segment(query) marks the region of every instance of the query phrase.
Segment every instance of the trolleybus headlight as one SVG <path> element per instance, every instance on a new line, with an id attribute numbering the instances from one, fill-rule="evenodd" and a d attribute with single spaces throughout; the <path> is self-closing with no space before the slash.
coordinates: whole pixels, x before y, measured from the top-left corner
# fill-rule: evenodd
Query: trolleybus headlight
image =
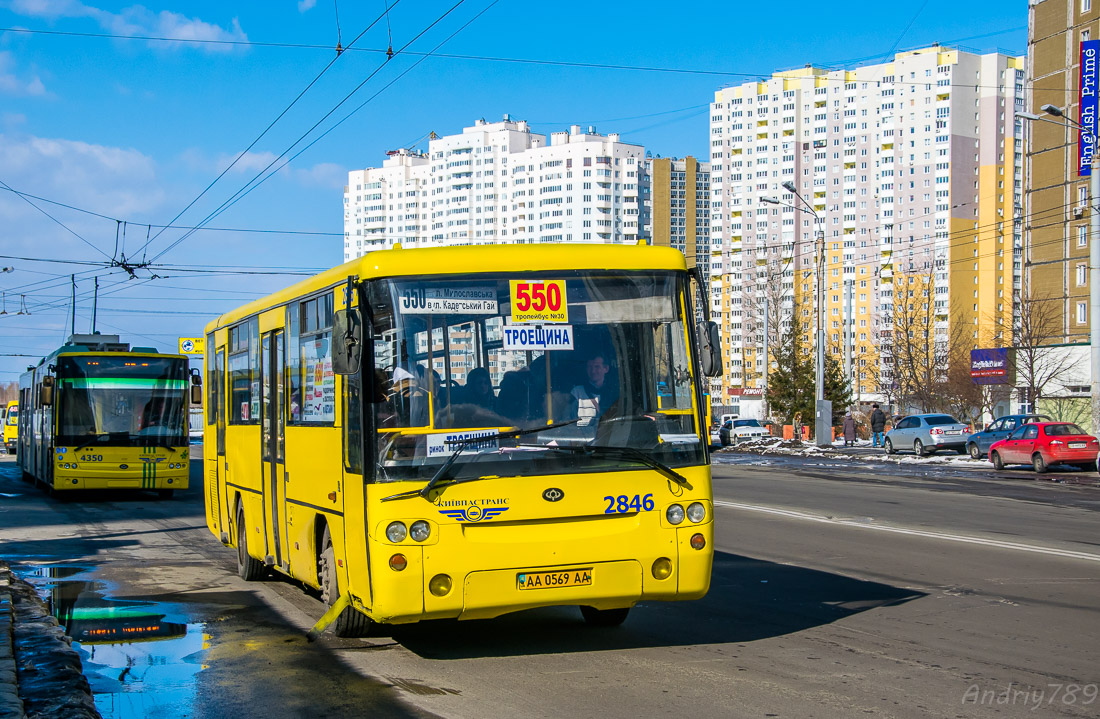
<path id="1" fill-rule="evenodd" d="M 673 525 L 678 525 L 684 520 L 685 516 L 684 510 L 682 506 L 678 504 L 674 504 L 669 506 L 666 512 L 666 517 L 669 523 Z"/>
<path id="2" fill-rule="evenodd" d="M 692 536 L 690 540 L 690 544 L 694 549 L 699 550 L 703 549 L 706 545 L 706 541 L 703 534 L 697 533 Z"/>
<path id="3" fill-rule="evenodd" d="M 429 589 L 432 595 L 441 597 L 446 595 L 451 591 L 452 585 L 452 580 L 447 574 L 440 574 L 433 577 L 429 583 Z"/>
<path id="4" fill-rule="evenodd" d="M 655 560 L 652 566 L 652 574 L 656 579 L 661 580 L 667 579 L 672 574 L 672 564 L 670 560 L 662 557 Z"/>
<path id="5" fill-rule="evenodd" d="M 389 540 L 394 543 L 398 543 L 404 540 L 407 535 L 407 527 L 401 522 L 396 521 L 391 523 L 387 526 L 386 535 Z"/>
<path id="6" fill-rule="evenodd" d="M 411 525 L 410 530 L 410 535 L 412 539 L 418 542 L 424 542 L 429 538 L 431 530 L 429 523 L 422 520 L 418 520 Z"/>
<path id="7" fill-rule="evenodd" d="M 400 554 L 393 554 L 389 560 L 389 564 L 392 569 L 396 571 L 403 571 L 407 565 L 407 561 L 404 555 Z"/>
<path id="8" fill-rule="evenodd" d="M 694 523 L 699 523 L 705 518 L 706 512 L 704 505 L 699 502 L 694 502 L 687 507 L 687 516 L 690 521 Z"/>

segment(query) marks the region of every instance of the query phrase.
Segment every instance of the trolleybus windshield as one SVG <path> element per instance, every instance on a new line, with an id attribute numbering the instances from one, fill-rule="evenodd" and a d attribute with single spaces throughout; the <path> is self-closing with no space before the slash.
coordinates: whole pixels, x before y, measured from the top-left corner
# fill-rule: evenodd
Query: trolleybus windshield
<path id="1" fill-rule="evenodd" d="M 375 280 L 366 285 L 373 336 L 373 378 L 378 480 L 428 479 L 458 451 L 447 474 L 453 478 L 639 469 L 638 452 L 671 468 L 703 463 L 704 451 L 698 424 L 696 391 L 689 353 L 683 278 L 672 272 L 557 271 L 540 274 L 428 277 Z M 490 436 L 507 429 L 533 429 L 575 420 L 546 431 L 505 439 Z M 624 447 L 631 452 L 565 452 L 566 447 Z M 482 443 L 467 441 L 481 433 L 488 439 Z"/>
<path id="2" fill-rule="evenodd" d="M 94 356 L 61 356 L 57 371 L 59 420 L 57 444 L 64 446 L 94 445 L 101 446 L 138 446 L 143 445 L 180 446 L 188 444 L 185 417 L 188 384 L 186 360 L 172 358 Z"/>

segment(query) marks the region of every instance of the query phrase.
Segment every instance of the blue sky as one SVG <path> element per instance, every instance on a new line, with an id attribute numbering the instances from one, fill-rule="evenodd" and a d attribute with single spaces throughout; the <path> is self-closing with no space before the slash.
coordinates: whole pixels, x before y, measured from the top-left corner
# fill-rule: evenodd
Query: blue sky
<path id="1" fill-rule="evenodd" d="M 93 277 L 100 276 L 99 330 L 174 351 L 177 336 L 196 336 L 214 315 L 297 280 L 292 274 L 210 274 L 215 267 L 248 272 L 303 271 L 331 266 L 342 261 L 342 190 L 348 170 L 379 164 L 388 149 L 426 145 L 427 133 L 452 134 L 481 117 L 496 121 L 506 112 L 545 133 L 576 123 L 619 134 L 661 156 L 707 155 L 707 104 L 719 88 L 808 63 L 831 68 L 880 61 L 897 51 L 940 42 L 978 51 L 1025 52 L 1027 13 L 1025 0 L 920 0 L 912 3 L 791 1 L 780 6 L 740 2 L 536 4 L 504 0 L 389 0 L 388 22 L 384 19 L 387 1 L 309 0 L 229 3 L 197 2 L 137 5 L 57 0 L 0 0 L 0 180 L 13 190 L 103 215 L 99 217 L 32 198 L 38 209 L 0 185 L 0 255 L 0 266 L 15 268 L 0 276 L 7 314 L 0 316 L 0 354 L 42 355 L 61 343 L 70 328 L 69 273 L 77 273 L 76 331 L 89 330 Z M 304 135 L 289 157 L 344 119 L 298 157 L 208 222 L 209 227 L 279 232 L 162 230 L 265 130 L 320 73 L 319 80 L 174 225 L 198 225 Z M 139 262 L 143 256 L 172 266 L 136 271 L 136 278 L 102 265 L 34 262 L 10 257 L 104 263 L 123 254 Z M 0 356 L 0 382 L 12 381 L 34 358 Z M 646 67 L 650 70 L 581 67 L 576 64 Z M 338 38 L 347 49 L 328 69 Z M 445 40 L 438 53 L 486 58 L 426 57 Z M 361 83 L 365 84 L 326 119 L 321 119 Z M 199 43 L 105 36 L 205 40 Z M 409 51 L 385 60 L 389 46 Z"/>

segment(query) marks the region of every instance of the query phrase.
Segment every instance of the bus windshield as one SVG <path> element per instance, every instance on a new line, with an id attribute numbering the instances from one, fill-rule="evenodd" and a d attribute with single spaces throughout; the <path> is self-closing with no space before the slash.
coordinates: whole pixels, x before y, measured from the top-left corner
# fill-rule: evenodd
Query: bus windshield
<path id="1" fill-rule="evenodd" d="M 373 384 L 374 419 L 378 456 L 376 481 L 427 479 L 456 451 L 461 453 L 448 472 L 453 478 L 642 469 L 636 450 L 669 467 L 704 463 L 704 450 L 698 427 L 695 376 L 689 356 L 683 279 L 673 272 L 556 271 L 551 273 L 390 279 L 369 282 L 367 292 L 374 344 Z M 512 438 L 455 445 L 456 441 L 512 429 L 528 430 L 553 424 L 557 427 Z M 576 452 L 583 446 L 627 448 L 630 452 Z"/>
<path id="2" fill-rule="evenodd" d="M 58 445 L 138 446 L 145 445 L 178 446 L 187 444 L 185 413 L 188 386 L 186 361 L 181 359 L 119 356 L 61 356 L 58 365 Z"/>
<path id="3" fill-rule="evenodd" d="M 18 425 L 18 417 L 19 411 L 17 406 L 10 406 L 7 411 L 7 417 L 6 421 L 8 425 Z"/>

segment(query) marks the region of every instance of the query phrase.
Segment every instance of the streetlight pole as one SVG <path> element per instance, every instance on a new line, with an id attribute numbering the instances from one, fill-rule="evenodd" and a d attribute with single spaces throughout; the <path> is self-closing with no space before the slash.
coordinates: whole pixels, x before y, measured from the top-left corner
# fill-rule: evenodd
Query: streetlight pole
<path id="1" fill-rule="evenodd" d="M 1017 116 L 1029 121 L 1045 121 L 1065 127 L 1076 126 L 1090 140 L 1093 151 L 1090 164 L 1089 213 L 1090 219 L 1089 244 L 1089 312 L 1088 317 L 1090 328 L 1090 412 L 1093 434 L 1100 430 L 1100 155 L 1096 135 L 1079 122 L 1064 115 L 1064 110 L 1054 105 L 1048 104 L 1041 107 L 1041 111 L 1066 122 L 1055 122 L 1031 113 L 1016 112 Z M 1034 407 L 1029 411 L 1039 411 Z"/>

